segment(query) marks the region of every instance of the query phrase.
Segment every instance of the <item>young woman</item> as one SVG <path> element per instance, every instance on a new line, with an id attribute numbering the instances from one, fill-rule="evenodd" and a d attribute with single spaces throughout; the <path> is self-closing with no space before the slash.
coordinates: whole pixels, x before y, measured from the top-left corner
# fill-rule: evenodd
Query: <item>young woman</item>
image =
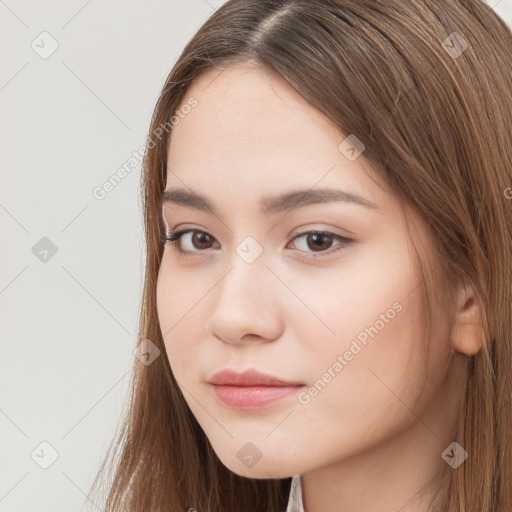
<path id="1" fill-rule="evenodd" d="M 512 66 L 512 32 L 489 6 L 477 0 L 230 0 L 214 13 L 189 42 L 166 81 L 152 119 L 143 168 L 147 261 L 140 329 L 129 410 L 111 456 L 112 481 L 105 479 L 106 460 L 94 484 L 108 486 L 105 511 L 273 512 L 509 512 L 512 508 Z"/>

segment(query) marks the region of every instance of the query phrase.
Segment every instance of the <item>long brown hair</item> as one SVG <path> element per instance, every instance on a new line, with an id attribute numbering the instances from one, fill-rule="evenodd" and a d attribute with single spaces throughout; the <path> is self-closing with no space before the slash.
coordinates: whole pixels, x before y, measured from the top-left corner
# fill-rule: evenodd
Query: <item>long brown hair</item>
<path id="1" fill-rule="evenodd" d="M 512 178 L 512 32 L 491 8 L 477 0 L 229 0 L 208 19 L 188 43 L 167 78 L 152 117 L 142 175 L 142 187 L 147 248 L 145 278 L 138 341 L 151 340 L 162 353 L 150 366 L 135 358 L 127 413 L 93 484 L 93 491 L 106 490 L 105 511 L 283 512 L 288 497 L 290 479 L 248 479 L 231 472 L 220 461 L 186 403 L 171 371 L 158 321 L 156 303 L 156 283 L 163 250 L 159 200 L 166 184 L 167 152 L 174 119 L 179 119 L 180 105 L 187 100 L 187 87 L 204 72 L 235 63 L 253 61 L 276 73 L 345 134 L 354 134 L 365 144 L 364 157 L 399 196 L 418 211 L 429 226 L 446 279 L 438 284 L 448 290 L 468 279 L 472 283 L 483 309 L 483 349 L 468 359 L 466 386 L 458 419 L 457 441 L 470 455 L 451 475 L 446 507 L 452 512 L 510 512 L 512 505 Z"/>

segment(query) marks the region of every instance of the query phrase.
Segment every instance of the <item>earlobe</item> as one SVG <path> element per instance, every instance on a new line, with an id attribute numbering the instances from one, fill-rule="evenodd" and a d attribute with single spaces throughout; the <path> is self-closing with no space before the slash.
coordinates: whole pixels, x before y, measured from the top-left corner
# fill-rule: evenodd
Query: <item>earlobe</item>
<path id="1" fill-rule="evenodd" d="M 482 318 L 482 308 L 472 285 L 468 283 L 458 290 L 457 299 L 453 320 L 453 326 L 451 336 L 452 350 L 456 352 L 471 356 L 477 354 L 482 347 L 484 338 Z"/>

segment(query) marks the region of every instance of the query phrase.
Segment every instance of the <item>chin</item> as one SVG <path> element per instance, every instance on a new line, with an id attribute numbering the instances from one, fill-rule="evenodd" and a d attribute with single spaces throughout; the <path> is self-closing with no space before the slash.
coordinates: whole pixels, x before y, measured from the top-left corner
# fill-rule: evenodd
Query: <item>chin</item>
<path id="1" fill-rule="evenodd" d="M 281 468 L 277 468 L 272 464 L 258 464 L 252 468 L 247 468 L 240 464 L 228 467 L 233 473 L 246 478 L 255 479 L 282 479 L 289 478 L 297 474 L 295 471 L 289 471 L 281 470 Z"/>
<path id="2" fill-rule="evenodd" d="M 249 442 L 244 445 L 235 452 L 226 453 L 225 446 L 221 453 L 216 452 L 223 465 L 236 474 L 243 477 L 255 479 L 282 479 L 291 477 L 297 473 L 298 469 L 296 458 L 296 454 L 290 453 L 292 460 L 287 460 L 274 450 L 270 457 L 266 457 L 255 445 Z"/>

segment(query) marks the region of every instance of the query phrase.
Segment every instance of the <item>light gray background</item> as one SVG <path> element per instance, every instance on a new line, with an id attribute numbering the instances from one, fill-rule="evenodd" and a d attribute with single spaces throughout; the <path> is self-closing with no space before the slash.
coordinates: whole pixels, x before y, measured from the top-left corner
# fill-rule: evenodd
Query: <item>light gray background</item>
<path id="1" fill-rule="evenodd" d="M 140 162 L 102 201 L 93 197 L 93 190 L 104 183 L 144 144 L 152 111 L 166 77 L 187 41 L 223 0 L 90 0 L 42 1 L 0 0 L 0 112 L 2 180 L 0 199 L 2 262 L 0 266 L 0 319 L 2 331 L 0 371 L 0 512 L 83 511 L 89 488 L 111 440 L 127 394 L 137 327 L 145 259 L 139 184 Z M 512 26 L 512 0 L 489 0 L 489 4 Z M 50 242 L 58 252 L 43 252 Z M 48 56 L 54 44 L 59 47 Z"/>

